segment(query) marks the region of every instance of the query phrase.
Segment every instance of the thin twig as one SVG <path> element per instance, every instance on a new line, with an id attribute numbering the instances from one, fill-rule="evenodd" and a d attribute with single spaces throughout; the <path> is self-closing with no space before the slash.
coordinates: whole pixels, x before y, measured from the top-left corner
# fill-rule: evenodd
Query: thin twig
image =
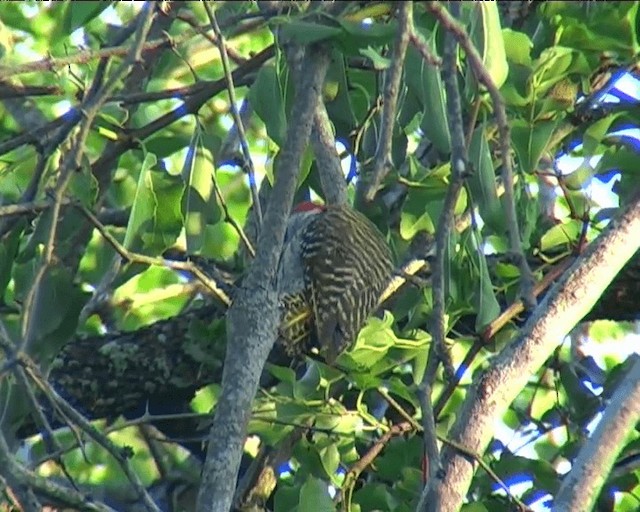
<path id="1" fill-rule="evenodd" d="M 424 39 L 420 33 L 416 31 L 415 26 L 412 22 L 410 25 L 410 42 L 420 54 L 425 62 L 435 67 L 440 67 L 442 64 L 442 59 L 438 56 L 432 53 L 428 43 Z"/>
<path id="2" fill-rule="evenodd" d="M 413 2 L 399 2 L 398 30 L 391 59 L 392 64 L 385 74 L 385 85 L 380 130 L 371 177 L 371 182 L 366 185 L 364 197 L 368 201 L 373 200 L 379 186 L 391 167 L 391 151 L 393 131 L 396 125 L 397 105 L 405 58 L 408 45 L 413 12 Z"/>
<path id="3" fill-rule="evenodd" d="M 350 492 L 359 476 L 366 468 L 374 462 L 377 457 L 387 445 L 392 438 L 411 432 L 414 428 L 410 422 L 405 422 L 394 425 L 378 439 L 360 459 L 350 467 L 345 477 L 342 487 L 343 500 L 350 500 Z"/>
<path id="4" fill-rule="evenodd" d="M 28 470 L 21 464 L 17 462 L 9 447 L 3 434 L 0 432 L 0 471 L 8 482 L 14 482 L 21 487 L 35 491 L 41 496 L 80 511 L 95 512 L 115 512 L 113 509 L 102 503 L 91 500 L 87 500 L 85 495 L 72 489 L 57 484 L 45 477 L 36 474 Z M 37 507 L 25 508 L 25 510 L 42 510 L 42 506 Z M 28 505 L 22 502 L 23 506 Z"/>
<path id="5" fill-rule="evenodd" d="M 222 302 L 227 306 L 231 306 L 231 299 L 225 291 L 217 284 L 215 280 L 206 275 L 200 268 L 189 261 L 177 261 L 154 257 L 132 252 L 127 249 L 109 233 L 105 226 L 100 222 L 94 214 L 83 205 L 78 203 L 73 204 L 86 216 L 105 239 L 116 251 L 122 258 L 132 263 L 138 263 L 148 265 L 164 266 L 173 270 L 186 271 L 191 273 Z"/>
<path id="6" fill-rule="evenodd" d="M 250 188 L 255 212 L 258 229 L 260 229 L 262 222 L 262 215 L 261 206 L 259 200 L 254 168 L 245 131 L 241 117 L 237 107 L 237 101 L 233 79 L 227 51 L 224 37 L 217 22 L 215 15 L 207 1 L 202 2 L 216 37 L 216 42 L 220 55 L 225 77 L 227 84 L 227 90 L 229 98 L 229 106 L 238 133 L 238 137 L 242 151 L 244 160 L 243 165 L 248 175 Z"/>
<path id="7" fill-rule="evenodd" d="M 255 250 L 251 242 L 244 231 L 242 227 L 229 212 L 228 206 L 220 188 L 218 182 L 215 172 L 212 172 L 212 180 L 215 193 L 218 199 L 218 201 L 223 211 L 224 219 L 227 222 L 235 229 L 252 259 L 255 257 Z"/>
<path id="8" fill-rule="evenodd" d="M 33 382 L 44 394 L 71 422 L 79 427 L 90 437 L 110 454 L 118 464 L 126 477 L 129 481 L 137 496 L 143 503 L 146 509 L 152 512 L 161 512 L 151 497 L 140 480 L 136 472 L 132 468 L 125 451 L 118 447 L 104 434 L 95 427 L 64 399 L 57 393 L 49 383 L 41 374 L 35 364 L 31 363 L 25 366 L 26 372 Z M 27 360 L 25 356 L 22 360 Z"/>
<path id="9" fill-rule="evenodd" d="M 130 45 L 93 50 L 87 50 L 79 52 L 75 54 L 63 57 L 49 57 L 36 61 L 16 66 L 0 66 L 0 80 L 10 77 L 32 72 L 51 72 L 57 69 L 61 69 L 72 64 L 84 64 L 94 60 L 127 55 L 131 49 Z M 190 30 L 176 37 L 167 36 L 156 40 L 150 41 L 144 44 L 141 49 L 142 52 L 152 51 L 187 41 L 195 35 L 195 31 Z"/>

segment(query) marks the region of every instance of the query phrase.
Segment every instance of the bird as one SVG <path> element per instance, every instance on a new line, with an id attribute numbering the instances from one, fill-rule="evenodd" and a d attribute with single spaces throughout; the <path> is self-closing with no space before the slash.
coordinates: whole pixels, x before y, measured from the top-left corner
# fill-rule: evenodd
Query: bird
<path id="1" fill-rule="evenodd" d="M 296 206 L 291 214 L 278 267 L 277 282 L 281 314 L 277 341 L 290 357 L 300 357 L 316 347 L 329 364 L 333 364 L 338 356 L 352 345 L 367 319 L 375 309 L 381 294 L 392 276 L 394 266 L 391 252 L 381 232 L 368 218 L 348 205 L 323 205 L 312 202 L 303 202 Z"/>

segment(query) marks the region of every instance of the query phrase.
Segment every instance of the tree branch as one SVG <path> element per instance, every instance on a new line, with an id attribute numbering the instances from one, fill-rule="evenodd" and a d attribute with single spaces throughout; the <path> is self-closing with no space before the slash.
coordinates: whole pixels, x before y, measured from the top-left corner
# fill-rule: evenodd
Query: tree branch
<path id="1" fill-rule="evenodd" d="M 450 33 L 445 40 L 442 71 L 447 97 L 448 124 L 451 135 L 451 179 L 446 195 L 436 231 L 436 252 L 433 267 L 433 305 L 431 333 L 433 339 L 429 352 L 429 361 L 421 385 L 420 395 L 423 419 L 425 449 L 429 466 L 429 479 L 427 489 L 435 483 L 440 466 L 431 396 L 438 366 L 442 361 L 446 374 L 453 375 L 452 365 L 446 344 L 447 327 L 445 317 L 446 310 L 445 297 L 445 284 L 446 264 L 445 257 L 449 254 L 450 240 L 453 225 L 455 205 L 461 192 L 468 164 L 463 127 L 461 102 L 458 87 L 456 59 L 457 43 Z M 452 12 L 459 12 L 459 3 L 451 3 Z M 435 511 L 437 507 L 436 502 L 430 504 Z"/>
<path id="2" fill-rule="evenodd" d="M 234 84 L 227 52 L 225 41 L 215 16 L 208 2 L 203 2 L 204 7 L 216 37 L 216 42 L 220 55 L 226 81 L 227 90 L 229 98 L 229 106 L 234 122 L 244 161 L 243 168 L 247 170 L 257 224 L 259 229 L 262 222 L 262 214 L 260 202 L 259 202 L 253 162 L 250 152 L 242 119 L 238 110 Z"/>
<path id="3" fill-rule="evenodd" d="M 565 477 L 554 501 L 553 510 L 559 512 L 579 510 L 593 510 L 602 487 L 619 454 L 625 446 L 625 441 L 634 429 L 640 419 L 640 357 L 635 353 L 631 358 L 632 366 L 609 402 L 598 425 L 573 462 L 571 471 Z"/>
<path id="4" fill-rule="evenodd" d="M 640 229 L 640 194 L 638 194 L 618 218 L 612 221 L 602 233 L 586 250 L 538 306 L 523 328 L 522 335 L 496 357 L 492 366 L 486 371 L 467 395 L 451 434 L 451 439 L 475 453 L 483 453 L 493 435 L 495 420 L 503 415 L 508 406 L 527 383 L 530 375 L 536 372 L 557 346 L 559 342 L 592 308 L 612 280 L 640 246 L 640 240 L 636 235 Z M 436 486 L 431 489 L 427 497 L 427 502 L 439 500 L 443 511 L 457 511 L 461 505 L 473 475 L 473 466 L 468 460 L 445 448 L 442 455 L 443 472 Z"/>
<path id="5" fill-rule="evenodd" d="M 335 141 L 331 123 L 325 106 L 323 102 L 318 102 L 314 118 L 314 123 L 311 137 L 311 141 L 316 159 L 316 166 L 319 173 L 322 189 L 327 203 L 332 204 L 345 204 L 347 201 L 347 187 L 340 160 L 336 150 Z"/>
<path id="6" fill-rule="evenodd" d="M 329 61 L 327 52 L 310 46 L 305 60 L 303 77 L 297 90 L 292 110 L 296 116 L 289 121 L 287 139 L 279 159 L 280 164 L 276 180 L 259 238 L 256 257 L 242 286 L 228 313 L 227 331 L 228 345 L 222 380 L 222 393 L 216 407 L 203 474 L 203 480 L 199 492 L 197 510 L 201 512 L 227 512 L 232 503 L 246 428 L 261 372 L 275 339 L 278 318 L 277 297 L 274 279 L 283 242 L 286 222 L 292 204 L 301 158 L 309 137 L 316 105 L 319 100 Z"/>
<path id="7" fill-rule="evenodd" d="M 398 30 L 391 59 L 392 64 L 385 74 L 385 83 L 380 132 L 375 155 L 371 182 L 367 185 L 364 196 L 367 201 L 373 200 L 378 188 L 392 165 L 391 154 L 392 139 L 397 111 L 397 102 L 400 89 L 404 63 L 410 35 L 410 27 L 412 23 L 413 9 L 413 2 L 399 2 Z"/>

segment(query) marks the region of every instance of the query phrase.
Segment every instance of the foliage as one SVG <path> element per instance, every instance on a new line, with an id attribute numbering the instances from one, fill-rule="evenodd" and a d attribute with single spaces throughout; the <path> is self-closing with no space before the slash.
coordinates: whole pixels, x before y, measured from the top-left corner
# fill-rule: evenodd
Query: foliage
<path id="1" fill-rule="evenodd" d="M 133 486 L 123 467 L 136 474 L 142 487 L 168 489 L 174 474 L 197 489 L 200 463 L 178 442 L 156 443 L 163 425 L 144 406 L 99 416 L 85 403 L 80 411 L 120 449 L 120 459 L 95 437 L 79 439 L 72 428 L 59 427 L 50 440 L 46 423 L 70 422 L 39 379 L 61 363 L 61 350 L 88 336 L 98 336 L 94 350 L 102 352 L 99 336 L 140 329 L 212 301 L 201 282 L 190 273 L 163 265 L 161 258 L 202 261 L 214 280 L 226 273 L 239 281 L 248 264 L 241 225 L 251 234 L 251 184 L 278 180 L 277 156 L 297 115 L 291 109 L 296 87 L 284 45 L 322 43 L 331 50 L 331 61 L 322 96 L 336 138 L 345 148 L 343 167 L 357 170 L 360 179 L 349 182 L 348 193 L 385 234 L 398 264 L 423 256 L 420 241 L 435 234 L 451 181 L 452 133 L 442 72 L 424 59 L 425 50 L 441 58 L 447 29 L 426 3 L 414 3 L 412 19 L 422 47 L 412 39 L 406 54 L 397 111 L 393 113 L 391 168 L 371 204 L 362 198 L 382 132 L 384 76 L 394 66 L 393 49 L 400 25 L 390 2 L 343 2 L 338 10 L 295 2 L 278 12 L 247 2 L 218 2 L 212 5 L 225 39 L 255 177 L 244 172 L 221 59 L 203 3 L 160 2 L 139 60 L 129 55 L 138 29 L 139 3 L 79 2 L 41 4 L 8 2 L 0 5 L 0 315 L 2 433 L 13 458 L 56 483 L 70 477 L 99 500 L 119 500 L 122 510 Z M 637 2 L 547 2 L 510 10 L 495 3 L 464 4 L 459 18 L 505 102 L 516 174 L 514 196 L 522 249 L 539 283 L 595 239 L 638 189 L 637 149 L 619 130 L 638 125 L 638 108 L 628 102 L 602 103 L 623 72 L 636 70 L 638 15 Z M 383 306 L 384 314 L 370 319 L 351 349 L 332 367 L 312 356 L 303 362 L 268 362 L 266 384 L 256 397 L 242 466 L 276 452 L 275 482 L 260 481 L 242 497 L 276 510 L 410 511 L 416 508 L 424 484 L 421 385 L 427 372 L 434 298 L 425 268 Z M 468 391 L 500 350 L 516 341 L 527 314 L 507 309 L 517 302 L 522 271 L 511 254 L 496 109 L 485 84 L 477 79 L 466 53 L 458 52 L 458 75 L 470 172 L 455 206 L 456 228 L 447 239 L 445 275 L 447 337 L 457 381 L 440 368 L 432 384 L 438 435 L 445 440 Z M 630 364 L 619 350 L 631 328 L 626 323 L 596 322 L 559 335 L 557 349 L 497 421 L 494 442 L 481 457 L 494 473 L 477 469 L 463 510 L 514 510 L 514 498 L 539 507 L 556 494 L 566 471 Z M 597 510 L 637 510 L 640 485 L 637 465 L 606 477 Z M 182 338 L 169 340 L 206 366 L 213 357 L 209 347 L 226 343 L 218 317 L 208 325 L 191 321 Z M 170 411 L 176 425 L 188 399 L 194 416 L 216 406 L 220 381 L 212 377 Z M 319 170 L 309 148 L 298 181 L 298 197 L 323 196 Z M 23 500 L 24 487 L 12 483 L 9 469 L 0 468 L 0 480 L 8 485 L 0 500 Z M 87 109 L 120 65 L 129 66 L 93 114 Z M 581 162 L 573 172 L 556 172 L 560 155 Z M 35 424 L 41 433 L 22 441 L 29 451 L 16 450 L 27 424 Z M 96 381 L 97 389 L 127 390 L 125 373 L 122 382 Z M 593 358 L 578 350 L 581 332 L 595 348 Z M 637 453 L 637 431 L 622 449 L 622 458 Z M 79 368 L 67 368 L 69 380 L 92 379 Z M 157 260 L 122 259 L 116 248 Z M 604 183 L 614 188 L 605 199 L 593 191 Z M 148 364 L 149 371 L 162 376 L 167 366 Z M 79 145 L 83 121 L 88 119 L 90 130 Z M 180 440 L 196 435 L 179 424 Z M 209 421 L 204 413 L 197 426 L 205 429 Z M 90 507 L 69 501 L 70 508 Z"/>

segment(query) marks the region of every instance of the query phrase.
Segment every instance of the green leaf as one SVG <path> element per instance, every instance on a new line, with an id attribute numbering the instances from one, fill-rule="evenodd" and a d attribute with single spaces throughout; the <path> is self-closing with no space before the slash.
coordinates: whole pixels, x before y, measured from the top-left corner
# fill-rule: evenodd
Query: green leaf
<path id="1" fill-rule="evenodd" d="M 412 369 L 412 375 L 414 385 L 419 385 L 422 381 L 425 373 L 428 362 L 428 357 L 429 351 L 424 349 L 417 351 L 416 356 L 414 359 Z"/>
<path id="2" fill-rule="evenodd" d="M 364 76 L 367 82 L 362 81 L 363 73 L 351 73 L 347 77 L 347 68 L 340 52 L 335 51 L 327 75 L 327 80 L 338 83 L 338 90 L 334 99 L 326 104 L 328 112 L 334 125 L 336 138 L 346 140 L 358 123 L 358 119 L 365 115 L 370 104 L 370 99 L 374 92 L 371 88 L 375 87 L 375 82 L 371 82 L 371 76 Z"/>
<path id="3" fill-rule="evenodd" d="M 542 51 L 539 58 L 535 61 L 531 81 L 532 86 L 539 98 L 556 83 L 565 78 L 569 72 L 574 59 L 575 49 L 558 46 L 553 46 Z"/>
<path id="4" fill-rule="evenodd" d="M 484 65 L 495 85 L 499 88 L 503 85 L 507 77 L 509 70 L 506 56 L 504 39 L 502 33 L 497 3 L 493 2 L 481 2 L 474 5 L 479 19 L 478 26 L 473 35 L 473 39 L 482 57 Z"/>
<path id="5" fill-rule="evenodd" d="M 636 2 L 607 2 L 599 9 L 590 10 L 586 12 L 580 9 L 576 12 L 572 12 L 573 6 L 569 5 L 553 9 L 547 8 L 543 11 L 552 17 L 559 13 L 562 21 L 562 29 L 559 33 L 559 43 L 569 47 L 582 48 L 598 55 L 602 52 L 609 52 L 629 58 L 638 52 L 637 20 L 638 6 Z"/>
<path id="6" fill-rule="evenodd" d="M 557 126 L 558 121 L 546 121 L 538 122 L 533 125 L 524 120 L 516 119 L 511 124 L 511 131 L 512 139 L 522 170 L 527 173 L 532 173 L 536 170 L 538 163 L 549 143 Z"/>
<path id="7" fill-rule="evenodd" d="M 508 79 L 502 87 L 500 91 L 507 105 L 517 107 L 528 107 L 535 97 L 530 86 L 530 79 L 531 71 L 529 67 L 517 64 L 510 64 L 510 73 Z"/>
<path id="8" fill-rule="evenodd" d="M 300 497 L 300 489 L 298 486 L 286 485 L 277 485 L 274 497 L 274 512 L 300 512 L 297 507 Z"/>
<path id="9" fill-rule="evenodd" d="M 469 186 L 473 195 L 474 203 L 478 205 L 480 214 L 485 224 L 494 233 L 503 233 L 505 228 L 504 223 L 504 215 L 501 203 L 496 191 L 496 177 L 488 143 L 485 136 L 485 128 L 484 123 L 474 131 L 469 149 L 469 158 L 475 170 L 469 181 Z"/>
<path id="10" fill-rule="evenodd" d="M 31 341 L 29 353 L 39 361 L 43 362 L 58 351 L 61 346 L 75 330 L 82 299 L 82 292 L 74 285 L 72 276 L 67 269 L 60 265 L 56 266 L 49 266 L 41 273 L 41 262 L 39 257 L 25 265 L 17 265 L 16 270 L 16 287 L 25 292 L 24 298 L 25 314 L 23 321 L 26 328 L 23 336 Z M 62 336 L 54 336 L 55 332 L 62 328 Z"/>
<path id="11" fill-rule="evenodd" d="M 540 240 L 540 249 L 543 251 L 548 251 L 559 246 L 563 247 L 576 241 L 582 232 L 583 220 L 574 219 L 563 224 L 559 224 L 554 226 L 543 235 Z"/>
<path id="12" fill-rule="evenodd" d="M 201 253 L 205 238 L 206 224 L 215 222 L 219 216 L 219 211 L 214 193 L 214 186 L 212 176 L 214 171 L 212 155 L 202 143 L 201 125 L 197 124 L 186 156 L 182 171 L 182 177 L 185 183 L 185 187 L 182 199 L 182 210 L 187 248 L 187 254 L 193 255 Z"/>
<path id="13" fill-rule="evenodd" d="M 158 135 L 145 142 L 145 146 L 147 151 L 155 155 L 159 159 L 161 159 L 171 155 L 183 149 L 191 143 L 191 138 L 184 134 L 180 133 L 173 133 L 165 135 Z"/>
<path id="14" fill-rule="evenodd" d="M 69 187 L 70 194 L 86 207 L 91 208 L 95 203 L 98 193 L 98 182 L 95 176 L 90 171 L 90 167 L 87 165 L 82 165 L 80 169 L 71 176 Z"/>
<path id="15" fill-rule="evenodd" d="M 343 30 L 338 27 L 331 27 L 317 23 L 309 22 L 301 20 L 296 20 L 282 25 L 280 29 L 282 35 L 287 39 L 291 39 L 293 42 L 304 45 L 315 43 L 329 39 L 333 39 L 342 34 Z"/>
<path id="16" fill-rule="evenodd" d="M 446 155 L 450 152 L 451 143 L 446 110 L 446 97 L 439 69 L 425 63 L 420 54 L 411 45 L 407 51 L 405 66 L 405 78 L 408 89 L 415 93 L 421 104 L 423 114 L 421 128 L 426 136 L 433 142 L 439 152 Z M 436 33 L 432 32 L 426 39 L 429 48 L 433 54 L 437 56 L 436 39 Z"/>
<path id="17" fill-rule="evenodd" d="M 611 126 L 621 114 L 611 114 L 590 124 L 584 133 L 583 140 L 583 151 L 587 156 L 591 156 L 595 154 L 599 146 L 606 137 L 609 131 L 611 131 Z"/>
<path id="18" fill-rule="evenodd" d="M 388 57 L 383 57 L 378 51 L 371 47 L 367 47 L 366 49 L 360 49 L 359 52 L 362 55 L 370 59 L 374 65 L 374 69 L 381 71 L 387 69 L 391 65 L 391 61 Z"/>
<path id="19" fill-rule="evenodd" d="M 58 33 L 58 37 L 68 35 L 78 28 L 82 27 L 98 16 L 111 5 L 111 2 L 97 1 L 84 1 L 80 2 L 66 1 L 64 6 L 65 12 Z"/>
<path id="20" fill-rule="evenodd" d="M 354 498 L 357 503 L 361 506 L 363 510 L 370 511 L 375 511 L 382 510 L 389 511 L 404 510 L 400 508 L 401 504 L 399 499 L 390 487 L 381 483 L 371 482 L 359 489 L 355 494 Z"/>
<path id="21" fill-rule="evenodd" d="M 271 363 L 267 363 L 265 367 L 270 373 L 280 381 L 288 383 L 293 385 L 296 381 L 296 375 L 294 370 L 288 367 L 278 366 Z"/>
<path id="22" fill-rule="evenodd" d="M 564 177 L 564 183 L 568 190 L 575 191 L 582 191 L 586 185 L 595 174 L 595 170 L 591 165 L 589 157 L 583 159 L 582 163 L 575 169 Z"/>
<path id="23" fill-rule="evenodd" d="M 461 512 L 488 512 L 488 510 L 486 506 L 480 503 L 474 502 L 476 503 L 468 503 L 463 505 L 461 509 Z"/>
<path id="24" fill-rule="evenodd" d="M 140 229 L 153 215 L 155 206 L 149 198 L 151 186 L 150 168 L 156 165 L 157 160 L 154 154 L 147 153 L 142 164 L 137 187 L 136 194 L 126 230 L 123 244 L 125 248 L 131 249 L 136 238 L 141 236 Z"/>
<path id="25" fill-rule="evenodd" d="M 399 378 L 394 376 L 386 380 L 385 385 L 388 389 L 389 393 L 396 396 L 401 398 L 410 404 L 416 409 L 420 408 L 420 403 L 418 398 L 416 394 L 408 387 L 404 381 Z"/>
<path id="26" fill-rule="evenodd" d="M 397 339 L 391 328 L 393 317 L 389 312 L 385 312 L 384 319 L 373 317 L 368 320 L 365 326 L 360 332 L 353 349 L 349 352 L 342 355 L 341 357 L 347 357 L 354 364 L 362 368 L 370 368 L 385 357 L 388 350 L 396 343 Z"/>
<path id="27" fill-rule="evenodd" d="M 298 512 L 310 510 L 317 512 L 335 512 L 336 509 L 328 492 L 328 486 L 326 482 L 316 478 L 310 477 L 305 481 L 300 490 L 300 496 L 298 506 Z"/>
<path id="28" fill-rule="evenodd" d="M 420 466 L 423 453 L 423 445 L 421 436 L 413 436 L 408 438 L 404 438 L 396 437 L 391 439 L 377 461 L 378 471 L 381 478 L 397 481 L 403 468 Z"/>
<path id="29" fill-rule="evenodd" d="M 328 478 L 332 478 L 335 474 L 340 464 L 340 455 L 336 445 L 332 440 L 329 444 L 319 449 L 319 454 L 322 465 L 325 471 Z"/>
<path id="30" fill-rule="evenodd" d="M 620 204 L 626 204 L 627 200 L 633 197 L 637 189 L 638 182 L 640 175 L 640 168 L 637 164 L 638 158 L 637 152 L 631 148 L 615 146 L 607 149 L 598 163 L 596 167 L 596 173 L 605 173 L 613 169 L 621 172 L 621 179 L 614 187 L 614 192 L 620 195 Z"/>
<path id="31" fill-rule="evenodd" d="M 517 64 L 528 67 L 531 67 L 532 62 L 531 57 L 531 51 L 533 47 L 533 43 L 527 34 L 521 32 L 517 32 L 507 28 L 502 30 L 502 34 L 504 41 L 504 46 L 506 53 L 506 57 L 509 62 L 513 64 Z"/>
<path id="32" fill-rule="evenodd" d="M 427 206 L 434 198 L 433 190 L 423 189 L 411 188 L 401 214 L 400 223 L 400 236 L 405 240 L 411 240 L 418 232 L 423 230 L 431 234 L 435 233 L 435 225 L 433 213 Z"/>
<path id="33" fill-rule="evenodd" d="M 472 235 L 467 238 L 466 242 L 467 250 L 467 254 L 470 259 L 470 263 L 474 266 L 474 274 L 477 273 L 478 277 L 475 281 L 476 285 L 474 292 L 473 301 L 477 314 L 475 324 L 475 331 L 479 332 L 497 318 L 501 311 L 500 306 L 496 298 L 490 275 L 486 258 L 481 248 L 477 243 L 476 237 Z"/>
<path id="34" fill-rule="evenodd" d="M 280 147 L 282 147 L 286 138 L 287 124 L 283 94 L 275 65 L 267 64 L 260 69 L 256 78 L 249 91 L 249 97 L 251 104 L 264 123 L 270 138 Z"/>
<path id="35" fill-rule="evenodd" d="M 312 168 L 315 158 L 312 147 L 308 144 L 303 153 L 302 158 L 300 165 L 300 171 L 298 175 L 297 188 L 299 188 L 308 178 Z"/>
<path id="36" fill-rule="evenodd" d="M 180 276 L 170 269 L 158 266 L 151 266 L 135 274 L 116 289 L 113 295 L 114 304 L 126 304 L 126 307 L 117 310 L 121 328 L 127 330 L 134 330 L 140 328 L 148 323 L 168 318 L 174 316 L 180 312 L 191 298 L 191 294 L 180 283 Z"/>
<path id="37" fill-rule="evenodd" d="M 8 285 L 12 278 L 12 271 L 18 251 L 21 238 L 27 223 L 24 219 L 20 219 L 14 226 L 12 230 L 0 239 L 0 303 L 4 302 L 5 292 Z"/>
<path id="38" fill-rule="evenodd" d="M 180 211 L 180 200 L 183 190 L 180 178 L 170 176 L 164 172 L 151 169 L 156 165 L 156 156 L 150 153 L 146 153 L 142 165 L 139 176 L 134 200 L 125 235 L 123 245 L 130 250 L 139 251 L 145 249 L 152 254 L 158 254 L 174 243 L 182 226 L 182 217 Z"/>

